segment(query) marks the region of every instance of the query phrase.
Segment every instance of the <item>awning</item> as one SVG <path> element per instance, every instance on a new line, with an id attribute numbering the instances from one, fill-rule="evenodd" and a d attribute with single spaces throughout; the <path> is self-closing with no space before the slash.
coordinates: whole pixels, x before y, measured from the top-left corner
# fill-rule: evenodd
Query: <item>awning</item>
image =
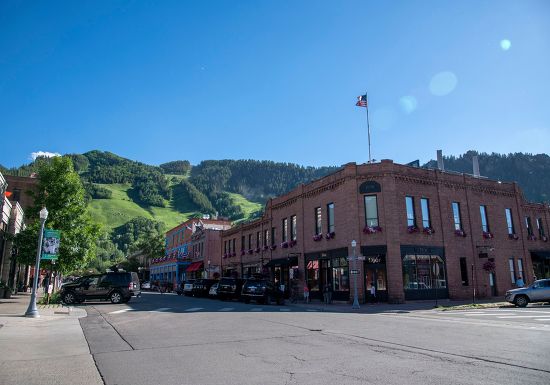
<path id="1" fill-rule="evenodd" d="M 287 258 L 273 259 L 265 265 L 266 267 L 283 266 L 297 266 L 298 264 L 298 257 L 289 257 Z"/>
<path id="2" fill-rule="evenodd" d="M 195 262 L 193 263 L 187 267 L 186 272 L 192 272 L 200 270 L 203 266 L 203 262 Z"/>
<path id="3" fill-rule="evenodd" d="M 541 259 L 550 259 L 550 251 L 544 250 L 540 250 L 536 251 L 530 251 L 532 257 L 537 257 Z"/>

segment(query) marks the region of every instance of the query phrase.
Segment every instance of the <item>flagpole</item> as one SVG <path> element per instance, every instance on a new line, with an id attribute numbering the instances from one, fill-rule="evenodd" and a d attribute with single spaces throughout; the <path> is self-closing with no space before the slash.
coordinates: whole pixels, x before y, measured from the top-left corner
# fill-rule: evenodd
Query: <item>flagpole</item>
<path id="1" fill-rule="evenodd" d="M 367 118 L 368 138 L 368 153 L 369 159 L 368 164 L 372 163 L 371 152 L 371 142 L 370 133 L 369 114 L 368 110 L 369 108 L 368 94 L 366 91 L 365 95 L 367 100 L 366 101 L 366 112 Z"/>

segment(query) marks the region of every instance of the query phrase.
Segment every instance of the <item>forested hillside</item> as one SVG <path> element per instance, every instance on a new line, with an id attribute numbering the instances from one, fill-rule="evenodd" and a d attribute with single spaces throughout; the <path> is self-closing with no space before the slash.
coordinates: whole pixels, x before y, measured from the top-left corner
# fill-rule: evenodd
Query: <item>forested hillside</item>
<path id="1" fill-rule="evenodd" d="M 523 153 L 501 154 L 494 153 L 490 154 L 473 151 L 469 151 L 461 156 L 452 156 L 444 157 L 444 161 L 445 169 L 460 172 L 472 174 L 473 170 L 472 157 L 478 154 L 479 160 L 480 172 L 482 176 L 504 181 L 517 182 L 523 191 L 527 200 L 534 202 L 550 202 L 550 156 L 546 154 L 541 154 L 535 155 Z M 424 165 L 426 167 L 437 167 L 437 162 L 433 160 Z"/>

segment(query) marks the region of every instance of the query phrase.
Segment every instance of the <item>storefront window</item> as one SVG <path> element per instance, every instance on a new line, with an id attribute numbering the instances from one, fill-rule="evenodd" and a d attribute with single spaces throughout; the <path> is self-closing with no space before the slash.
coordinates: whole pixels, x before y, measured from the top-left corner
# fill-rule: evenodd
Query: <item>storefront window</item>
<path id="1" fill-rule="evenodd" d="M 403 274 L 404 290 L 420 290 L 442 288 L 446 288 L 447 286 L 443 259 L 437 255 L 408 254 L 403 257 Z"/>
<path id="2" fill-rule="evenodd" d="M 312 260 L 314 261 L 309 261 L 307 264 L 307 280 L 310 291 L 319 291 L 319 261 L 317 260 Z"/>
<path id="3" fill-rule="evenodd" d="M 332 260 L 332 279 L 333 291 L 349 291 L 349 273 L 348 262 L 346 258 L 336 258 Z"/>

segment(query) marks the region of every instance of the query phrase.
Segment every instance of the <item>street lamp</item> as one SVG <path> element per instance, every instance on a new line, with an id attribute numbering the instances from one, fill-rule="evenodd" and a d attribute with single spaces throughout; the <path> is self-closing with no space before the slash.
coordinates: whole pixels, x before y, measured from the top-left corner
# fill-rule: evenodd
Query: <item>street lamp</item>
<path id="1" fill-rule="evenodd" d="M 33 284 L 32 292 L 30 302 L 27 310 L 25 314 L 26 317 L 35 318 L 40 317 L 36 304 L 36 295 L 38 283 L 38 278 L 40 266 L 40 260 L 41 256 L 43 235 L 44 229 L 44 225 L 48 216 L 48 212 L 45 207 L 41 209 L 39 215 L 40 219 L 40 228 L 38 240 L 35 268 Z"/>
<path id="2" fill-rule="evenodd" d="M 357 258 L 356 253 L 356 248 L 357 242 L 354 240 L 352 240 L 351 245 L 353 249 L 353 254 L 352 258 L 353 264 L 354 286 L 354 300 L 353 302 L 352 309 L 360 309 L 360 306 L 358 300 L 358 296 L 357 277 L 358 273 L 356 265 Z"/>
<path id="3" fill-rule="evenodd" d="M 210 279 L 211 277 L 211 261 L 212 260 L 208 259 L 208 265 L 207 278 Z"/>

